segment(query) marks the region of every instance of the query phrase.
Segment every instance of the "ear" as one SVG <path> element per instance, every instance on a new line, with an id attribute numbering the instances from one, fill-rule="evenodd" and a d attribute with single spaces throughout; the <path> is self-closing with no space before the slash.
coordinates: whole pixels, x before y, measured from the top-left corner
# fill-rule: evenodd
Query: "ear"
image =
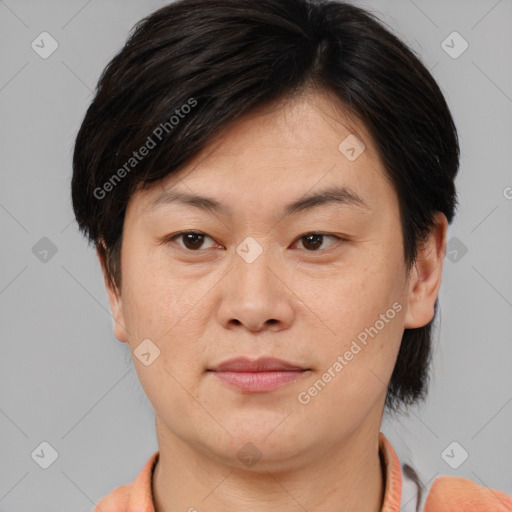
<path id="1" fill-rule="evenodd" d="M 434 306 L 440 289 L 444 257 L 446 250 L 446 236 L 448 223 L 445 214 L 436 211 L 435 218 L 435 224 L 431 230 L 423 248 L 420 249 L 409 278 L 409 291 L 406 302 L 407 308 L 404 327 L 408 329 L 423 327 L 431 321 L 435 313 Z"/>
<path id="2" fill-rule="evenodd" d="M 113 329 L 114 335 L 120 342 L 128 342 L 128 334 L 125 327 L 125 323 L 121 293 L 108 276 L 107 268 L 106 255 L 104 241 L 97 245 L 96 250 L 102 271 L 105 285 L 107 291 L 113 322 Z"/>

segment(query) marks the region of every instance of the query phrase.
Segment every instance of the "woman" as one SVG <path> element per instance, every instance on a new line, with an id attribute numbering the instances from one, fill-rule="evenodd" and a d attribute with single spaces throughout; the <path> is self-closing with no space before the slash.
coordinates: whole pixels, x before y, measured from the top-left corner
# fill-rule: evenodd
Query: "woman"
<path id="1" fill-rule="evenodd" d="M 462 478 L 442 476 L 427 486 L 418 482 L 413 469 L 401 467 L 394 449 L 379 429 L 385 408 L 396 411 L 425 397 L 431 349 L 431 329 L 436 314 L 448 224 L 452 222 L 457 202 L 454 181 L 460 163 L 457 132 L 443 95 L 430 73 L 412 52 L 368 12 L 343 2 L 296 0 L 181 0 L 159 10 L 140 22 L 122 50 L 106 67 L 76 140 L 72 189 L 73 205 L 80 228 L 96 246 L 112 310 L 115 338 L 129 345 L 140 382 L 155 411 L 159 450 L 152 455 L 134 482 L 117 488 L 97 504 L 96 512 L 276 510 L 397 511 L 511 511 L 511 497 Z M 416 504 L 402 501 L 403 488 L 417 481 Z"/>

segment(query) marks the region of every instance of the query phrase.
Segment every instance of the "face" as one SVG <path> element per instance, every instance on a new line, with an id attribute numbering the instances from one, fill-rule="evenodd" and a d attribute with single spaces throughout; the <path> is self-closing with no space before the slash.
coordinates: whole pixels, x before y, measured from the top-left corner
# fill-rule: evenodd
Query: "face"
<path id="1" fill-rule="evenodd" d="M 253 113 L 224 132 L 210 147 L 177 173 L 133 196 L 126 211 L 121 255 L 122 292 L 108 291 L 118 340 L 129 343 L 138 377 L 156 413 L 159 443 L 184 442 L 199 454 L 233 462 L 246 443 L 251 443 L 265 456 L 263 469 L 316 458 L 361 432 L 379 430 L 386 392 L 404 329 L 425 325 L 432 317 L 439 284 L 439 260 L 426 272 L 413 271 L 406 279 L 398 200 L 370 138 L 362 126 L 349 127 L 333 97 L 318 93 Z M 233 366 L 223 369 L 219 365 L 235 358 L 276 358 L 292 366 L 259 367 Z M 355 133 L 365 150 L 349 137 Z M 210 200 L 188 199 L 184 196 L 201 196 Z"/>

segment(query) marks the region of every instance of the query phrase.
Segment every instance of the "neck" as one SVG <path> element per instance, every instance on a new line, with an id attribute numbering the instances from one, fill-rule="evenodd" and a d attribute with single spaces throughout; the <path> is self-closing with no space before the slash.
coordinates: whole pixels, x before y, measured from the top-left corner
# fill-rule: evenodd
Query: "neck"
<path id="1" fill-rule="evenodd" d="M 242 469 L 237 460 L 231 465 L 220 463 L 216 458 L 196 451 L 180 439 L 157 427 L 160 456 L 153 475 L 152 488 L 155 512 L 170 512 L 178 510 L 194 512 L 205 510 L 212 512 L 234 512 L 242 509 L 254 512 L 266 512 L 270 509 L 277 509 L 283 512 L 295 512 L 300 509 L 310 512 L 319 511 L 346 512 L 356 510 L 363 512 L 381 512 L 384 496 L 384 472 L 378 450 L 378 431 L 368 432 L 360 431 L 339 443 L 324 450 L 314 449 L 310 453 L 300 457 L 303 463 L 258 470 L 258 463 L 250 469 Z"/>

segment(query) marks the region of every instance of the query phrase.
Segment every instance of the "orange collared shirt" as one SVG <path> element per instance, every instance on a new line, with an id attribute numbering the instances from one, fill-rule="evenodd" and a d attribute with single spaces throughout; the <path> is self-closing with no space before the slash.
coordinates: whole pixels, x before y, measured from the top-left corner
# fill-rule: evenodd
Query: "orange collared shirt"
<path id="1" fill-rule="evenodd" d="M 451 476 L 442 476 L 435 479 L 433 483 L 426 489 L 427 493 L 422 512 L 512 512 L 512 497 L 500 491 L 482 486 L 466 478 Z M 152 497 L 152 476 L 160 451 L 156 451 L 148 460 L 141 471 L 132 483 L 119 486 L 99 501 L 92 512 L 155 512 Z M 382 433 L 379 433 L 379 451 L 385 466 L 385 487 L 383 505 L 381 512 L 399 512 L 405 504 L 402 504 L 402 469 L 397 455 L 392 446 Z"/>

